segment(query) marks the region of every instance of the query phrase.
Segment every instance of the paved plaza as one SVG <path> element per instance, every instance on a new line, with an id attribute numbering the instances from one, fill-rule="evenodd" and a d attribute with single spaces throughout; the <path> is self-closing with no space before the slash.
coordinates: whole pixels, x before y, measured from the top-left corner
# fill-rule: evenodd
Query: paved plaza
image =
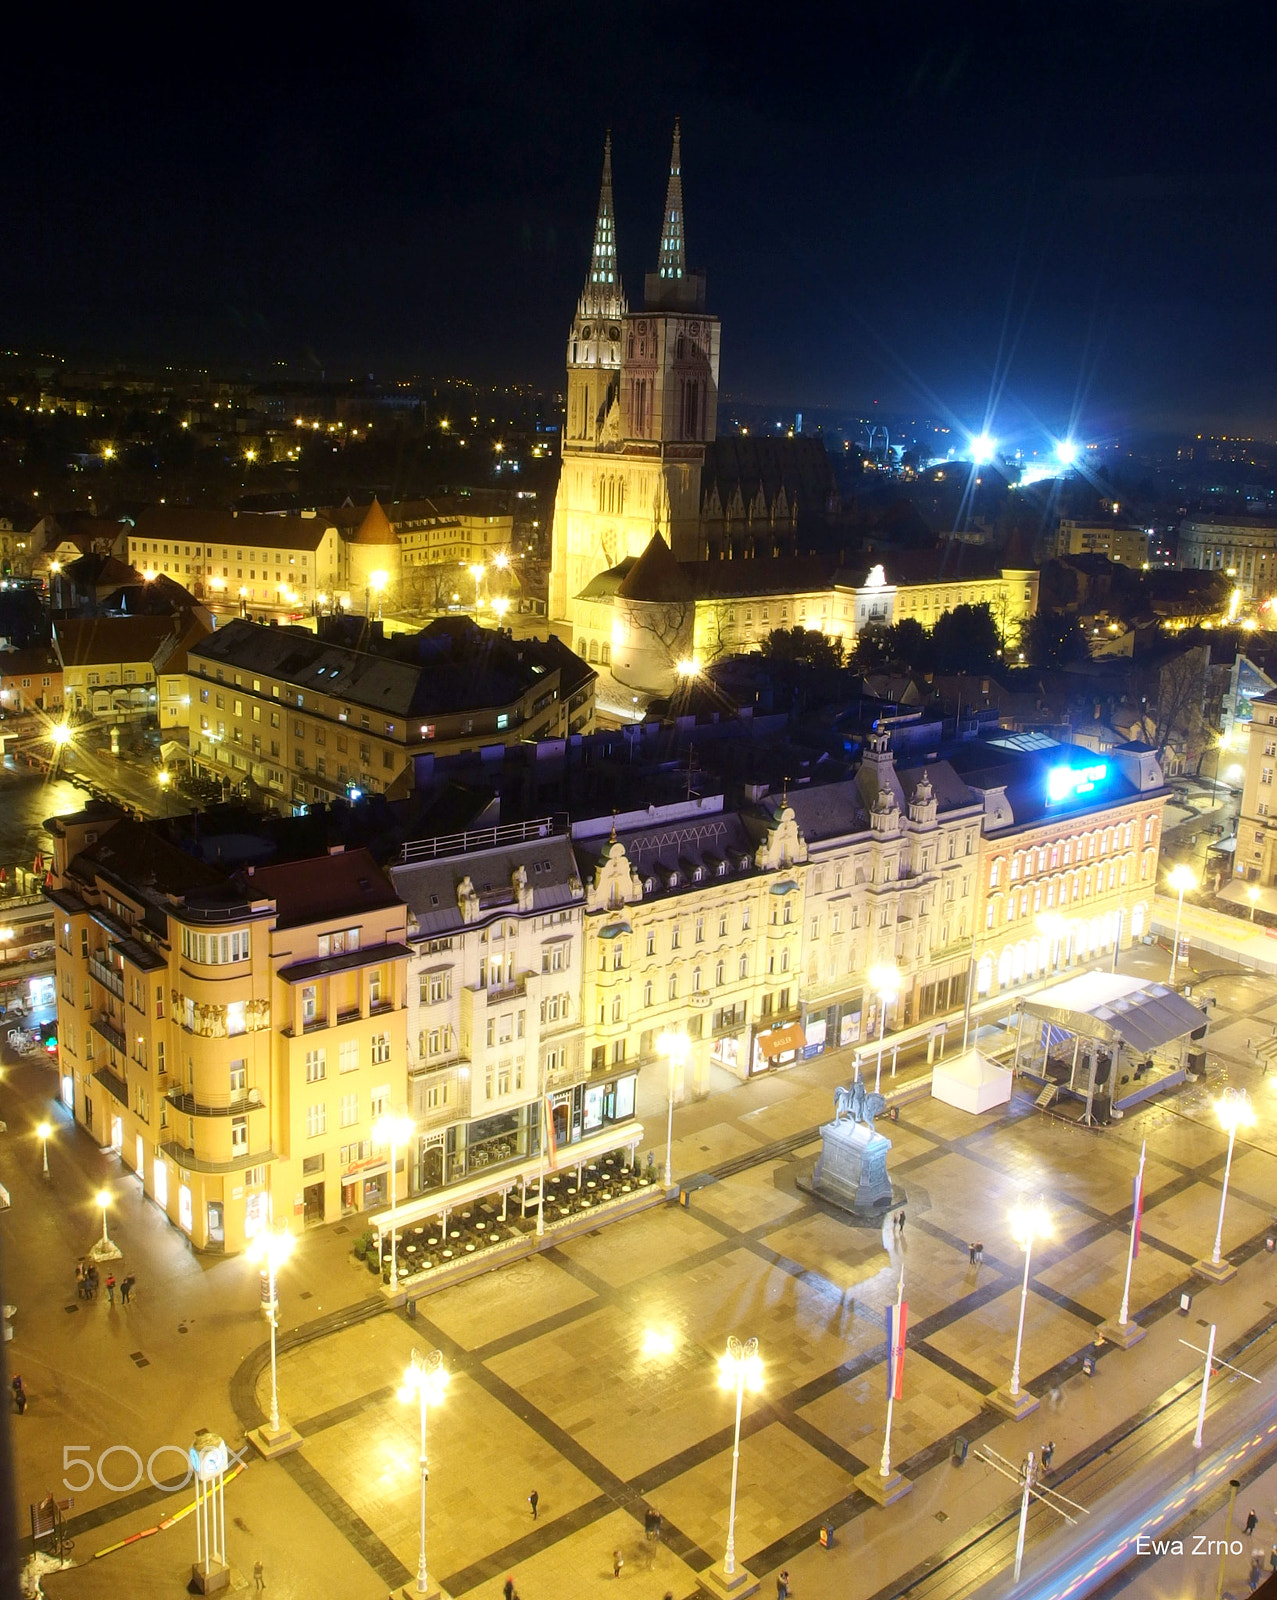
<path id="1" fill-rule="evenodd" d="M 717 1385 L 717 1361 L 730 1334 L 759 1339 L 765 1387 L 745 1400 L 737 1507 L 736 1552 L 770 1593 L 783 1566 L 797 1599 L 887 1594 L 1008 1502 L 1013 1487 L 972 1455 L 960 1469 L 948 1458 L 958 1435 L 1015 1460 L 1053 1436 L 1060 1467 L 1200 1366 L 1179 1340 L 1205 1341 L 1202 1322 L 1217 1321 L 1221 1347 L 1277 1310 L 1277 1270 L 1262 1241 L 1277 1208 L 1277 1084 L 1250 1063 L 1245 1040 L 1259 1010 L 1276 1008 L 1270 982 L 1223 973 L 1204 979 L 1216 1002 L 1211 1083 L 1103 1130 L 1085 1131 L 1038 1112 L 1027 1095 L 977 1119 L 916 1093 L 890 1124 L 893 1180 L 907 1192 L 905 1233 L 853 1224 L 797 1187 L 847 1062 L 827 1057 L 679 1110 L 674 1165 L 689 1186 L 688 1204 L 658 1207 L 418 1301 L 415 1316 L 384 1308 L 332 1229 L 305 1238 L 283 1282 L 282 1410 L 306 1440 L 296 1454 L 252 1465 L 226 1492 L 232 1562 L 242 1574 L 263 1559 L 273 1594 L 379 1599 L 415 1575 L 418 1528 L 416 1411 L 395 1394 L 413 1348 L 440 1348 L 453 1381 L 430 1421 L 430 1576 L 455 1597 L 496 1600 L 509 1573 L 524 1600 L 612 1593 L 612 1550 L 625 1555 L 621 1581 L 635 1597 L 692 1596 L 725 1543 L 734 1405 Z M 22 1502 L 53 1485 L 63 1443 L 145 1442 L 158 1432 L 182 1440 L 204 1419 L 236 1443 L 269 1404 L 251 1267 L 196 1258 L 140 1200 L 122 1228 L 172 1269 L 172 1303 L 156 1284 L 137 1309 L 155 1328 L 118 1330 L 102 1307 L 87 1307 L 51 1329 L 67 1370 L 55 1418 L 36 1405 L 16 1426 Z M 189 1523 L 44 1582 L 54 1597 L 175 1589 L 195 1541 Z M 894 1407 L 893 1464 L 916 1484 L 906 1499 L 879 1510 L 853 1483 L 881 1455 L 885 1408 L 883 1313 L 904 1270 L 911 1321 L 903 1400 Z M 1021 1379 L 1044 1403 L 1028 1421 L 1009 1423 L 985 1403 L 1011 1373 L 1023 1259 L 1006 1227 L 1009 1206 L 1044 1194 L 1055 1234 L 1034 1250 Z M 1240 1271 L 1222 1288 L 1192 1277 L 1192 1264 L 1213 1246 L 1226 1144 L 1209 1102 L 1224 1081 L 1250 1087 L 1261 1121 L 1236 1147 L 1223 1244 Z M 1133 1174 L 1147 1137 L 1143 1246 L 1135 1267 L 1131 1309 L 1149 1333 L 1131 1352 L 1104 1348 L 1095 1378 L 1081 1376 L 1080 1359 L 1121 1300 Z M 156 1520 L 174 1501 L 151 1489 L 116 1497 L 98 1488 L 77 1500 L 76 1560 Z M 659 1545 L 643 1538 L 648 1507 L 664 1518 Z M 1175 1313 L 1181 1288 L 1196 1296 L 1189 1319 Z M 968 1245 L 984 1243 L 984 1265 L 969 1264 Z M 835 1528 L 832 1549 L 819 1547 L 823 1523 Z"/>

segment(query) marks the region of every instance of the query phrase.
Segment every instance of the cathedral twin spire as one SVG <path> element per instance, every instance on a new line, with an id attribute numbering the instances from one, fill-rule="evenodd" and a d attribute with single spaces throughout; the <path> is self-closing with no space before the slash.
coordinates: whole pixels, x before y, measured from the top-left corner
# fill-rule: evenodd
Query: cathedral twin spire
<path id="1" fill-rule="evenodd" d="M 581 313 L 599 317 L 623 316 L 626 308 L 617 255 L 611 160 L 611 131 L 606 135 L 601 189 L 589 270 L 580 305 Z M 661 231 L 658 271 L 661 279 L 683 279 L 686 269 L 685 241 L 681 176 L 680 126 L 675 120 L 669 178 Z"/>

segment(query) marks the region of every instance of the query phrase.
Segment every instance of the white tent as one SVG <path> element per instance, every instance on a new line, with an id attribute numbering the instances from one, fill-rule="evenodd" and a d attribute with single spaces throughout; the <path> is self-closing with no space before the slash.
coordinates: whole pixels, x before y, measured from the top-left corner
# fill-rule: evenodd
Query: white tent
<path id="1" fill-rule="evenodd" d="M 957 1056 L 934 1066 L 932 1080 L 932 1097 L 954 1107 L 974 1114 L 978 1114 L 1010 1102 L 1013 1074 L 972 1047 Z"/>

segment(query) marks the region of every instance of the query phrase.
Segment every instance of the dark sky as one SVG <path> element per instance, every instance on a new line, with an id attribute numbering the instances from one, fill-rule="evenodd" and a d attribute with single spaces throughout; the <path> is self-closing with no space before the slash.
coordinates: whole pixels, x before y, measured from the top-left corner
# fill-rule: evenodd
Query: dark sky
<path id="1" fill-rule="evenodd" d="M 88 22 L 48 5 L 7 39 L 8 71 L 0 102 L 0 345 L 183 359 L 310 362 L 333 373 L 414 371 L 558 385 L 572 307 L 585 271 L 605 127 L 614 131 L 620 261 L 632 304 L 655 258 L 672 120 L 681 114 L 689 256 L 708 271 L 711 305 L 723 317 L 723 392 L 781 406 L 918 407 L 979 426 L 995 394 L 994 432 L 1077 426 L 1089 437 L 1132 425 L 1276 429 L 1277 100 L 1269 6 L 1205 3 L 862 5 L 377 5 L 340 9 L 212 8 L 96 10 Z"/>

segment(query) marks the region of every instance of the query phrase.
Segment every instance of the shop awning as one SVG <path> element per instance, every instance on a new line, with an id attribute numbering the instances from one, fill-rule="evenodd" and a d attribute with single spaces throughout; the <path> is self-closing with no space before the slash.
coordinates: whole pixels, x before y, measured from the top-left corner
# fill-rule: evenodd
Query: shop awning
<path id="1" fill-rule="evenodd" d="M 542 1157 L 534 1156 L 415 1198 L 396 1207 L 394 1224 L 399 1228 L 517 1186 L 524 1179 L 536 1179 L 542 1171 Z M 560 1143 L 556 1163 L 546 1171 L 565 1171 L 619 1149 L 636 1146 L 643 1138 L 643 1125 L 636 1120 L 616 1124 L 571 1143 Z M 391 1213 L 388 1208 L 368 1217 L 368 1223 L 382 1235 L 390 1231 Z"/>
<path id="2" fill-rule="evenodd" d="M 772 1029 L 769 1033 L 759 1035 L 757 1042 L 764 1056 L 768 1059 L 774 1059 L 786 1053 L 804 1048 L 806 1044 L 806 1037 L 802 1026 L 796 1023 Z"/>

